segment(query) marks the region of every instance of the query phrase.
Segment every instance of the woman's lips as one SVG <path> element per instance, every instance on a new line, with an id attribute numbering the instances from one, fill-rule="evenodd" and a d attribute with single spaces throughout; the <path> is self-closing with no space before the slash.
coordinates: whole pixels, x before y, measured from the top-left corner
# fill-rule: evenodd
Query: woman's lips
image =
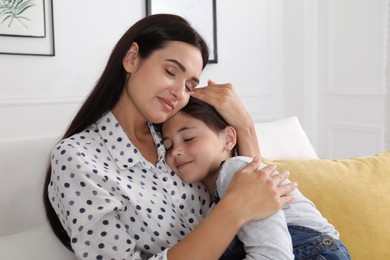
<path id="1" fill-rule="evenodd" d="M 159 98 L 160 102 L 163 106 L 167 112 L 171 112 L 174 108 L 175 107 L 172 102 L 171 102 L 168 100 L 163 98 Z"/>

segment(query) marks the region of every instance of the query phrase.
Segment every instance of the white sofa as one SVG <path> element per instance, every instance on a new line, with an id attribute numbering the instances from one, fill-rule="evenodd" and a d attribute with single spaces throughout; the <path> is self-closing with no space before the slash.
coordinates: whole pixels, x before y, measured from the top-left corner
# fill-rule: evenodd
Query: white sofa
<path id="1" fill-rule="evenodd" d="M 46 137 L 34 139 L 0 142 L 0 259 L 15 260 L 29 259 L 34 260 L 68 260 L 75 259 L 74 255 L 65 248 L 53 234 L 45 217 L 42 200 L 42 193 L 44 178 L 49 161 L 49 153 L 59 137 Z M 256 124 L 256 129 L 263 157 L 270 159 L 314 159 L 318 157 L 296 117 Z"/>

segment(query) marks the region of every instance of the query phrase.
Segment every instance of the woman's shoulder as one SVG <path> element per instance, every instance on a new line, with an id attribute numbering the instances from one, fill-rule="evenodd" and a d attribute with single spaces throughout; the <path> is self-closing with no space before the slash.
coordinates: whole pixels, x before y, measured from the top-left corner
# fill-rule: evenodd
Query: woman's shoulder
<path id="1" fill-rule="evenodd" d="M 82 131 L 78 133 L 76 133 L 69 137 L 61 139 L 61 140 L 57 142 L 52 151 L 52 154 L 56 154 L 61 155 L 65 154 L 66 149 L 67 150 L 71 150 L 75 151 L 78 150 L 82 150 L 89 146 L 94 146 L 98 145 L 101 141 L 100 135 L 96 125 L 91 125 L 91 126 Z"/>

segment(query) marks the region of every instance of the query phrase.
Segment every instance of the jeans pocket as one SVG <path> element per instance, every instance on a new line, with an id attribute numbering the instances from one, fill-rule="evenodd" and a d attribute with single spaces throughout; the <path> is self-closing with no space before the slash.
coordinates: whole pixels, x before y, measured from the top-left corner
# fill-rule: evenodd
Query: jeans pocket
<path id="1" fill-rule="evenodd" d="M 334 259 L 340 259 L 347 260 L 351 258 L 348 251 L 340 240 L 335 239 L 328 235 L 309 228 L 298 226 L 288 226 L 292 238 L 293 246 L 293 252 L 295 256 L 295 259 L 309 259 L 318 260 L 327 259 L 325 260 Z"/>

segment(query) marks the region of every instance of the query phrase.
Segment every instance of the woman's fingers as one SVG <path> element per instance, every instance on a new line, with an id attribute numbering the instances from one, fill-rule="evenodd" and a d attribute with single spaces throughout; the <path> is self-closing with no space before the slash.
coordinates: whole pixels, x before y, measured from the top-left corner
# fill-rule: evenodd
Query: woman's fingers
<path id="1" fill-rule="evenodd" d="M 214 107 L 225 119 L 229 124 L 233 126 L 238 130 L 244 127 L 246 129 L 247 126 L 253 124 L 252 120 L 249 114 L 246 110 L 241 101 L 232 84 L 228 83 L 222 84 L 217 84 L 209 79 L 207 87 L 198 88 L 194 89 L 191 93 L 192 96 L 208 103 Z"/>
<path id="2" fill-rule="evenodd" d="M 280 197 L 282 205 L 288 204 L 294 200 L 294 196 L 291 194 L 296 188 L 298 184 L 296 182 L 292 182 L 288 181 L 289 172 L 287 171 L 283 171 L 272 176 L 273 181 L 274 181 L 277 186 L 277 191 Z"/>
<path id="3" fill-rule="evenodd" d="M 212 81 L 208 81 L 209 85 L 207 87 L 197 88 L 191 92 L 192 96 L 206 102 L 213 106 L 218 110 L 219 106 L 224 103 L 229 103 L 234 100 L 233 99 L 232 87 L 231 84 L 216 84 Z"/>
<path id="4" fill-rule="evenodd" d="M 212 80 L 208 79 L 210 80 L 207 81 L 208 85 L 209 86 L 217 84 Z"/>
<path id="5" fill-rule="evenodd" d="M 246 173 L 251 173 L 256 172 L 257 168 L 258 169 L 261 162 L 261 159 L 259 155 L 258 155 L 253 158 L 252 162 L 251 162 L 245 167 L 244 167 L 242 171 Z"/>
<path id="6" fill-rule="evenodd" d="M 291 183 L 287 180 L 289 173 L 285 172 L 280 173 L 276 172 L 276 165 L 269 165 L 260 170 L 259 167 L 261 159 L 258 155 L 248 164 L 234 175 L 227 192 L 233 195 L 237 200 L 241 211 L 245 213 L 249 220 L 254 220 L 263 219 L 273 214 L 285 205 L 291 202 L 295 198 L 290 194 L 295 188 L 297 183 Z"/>

